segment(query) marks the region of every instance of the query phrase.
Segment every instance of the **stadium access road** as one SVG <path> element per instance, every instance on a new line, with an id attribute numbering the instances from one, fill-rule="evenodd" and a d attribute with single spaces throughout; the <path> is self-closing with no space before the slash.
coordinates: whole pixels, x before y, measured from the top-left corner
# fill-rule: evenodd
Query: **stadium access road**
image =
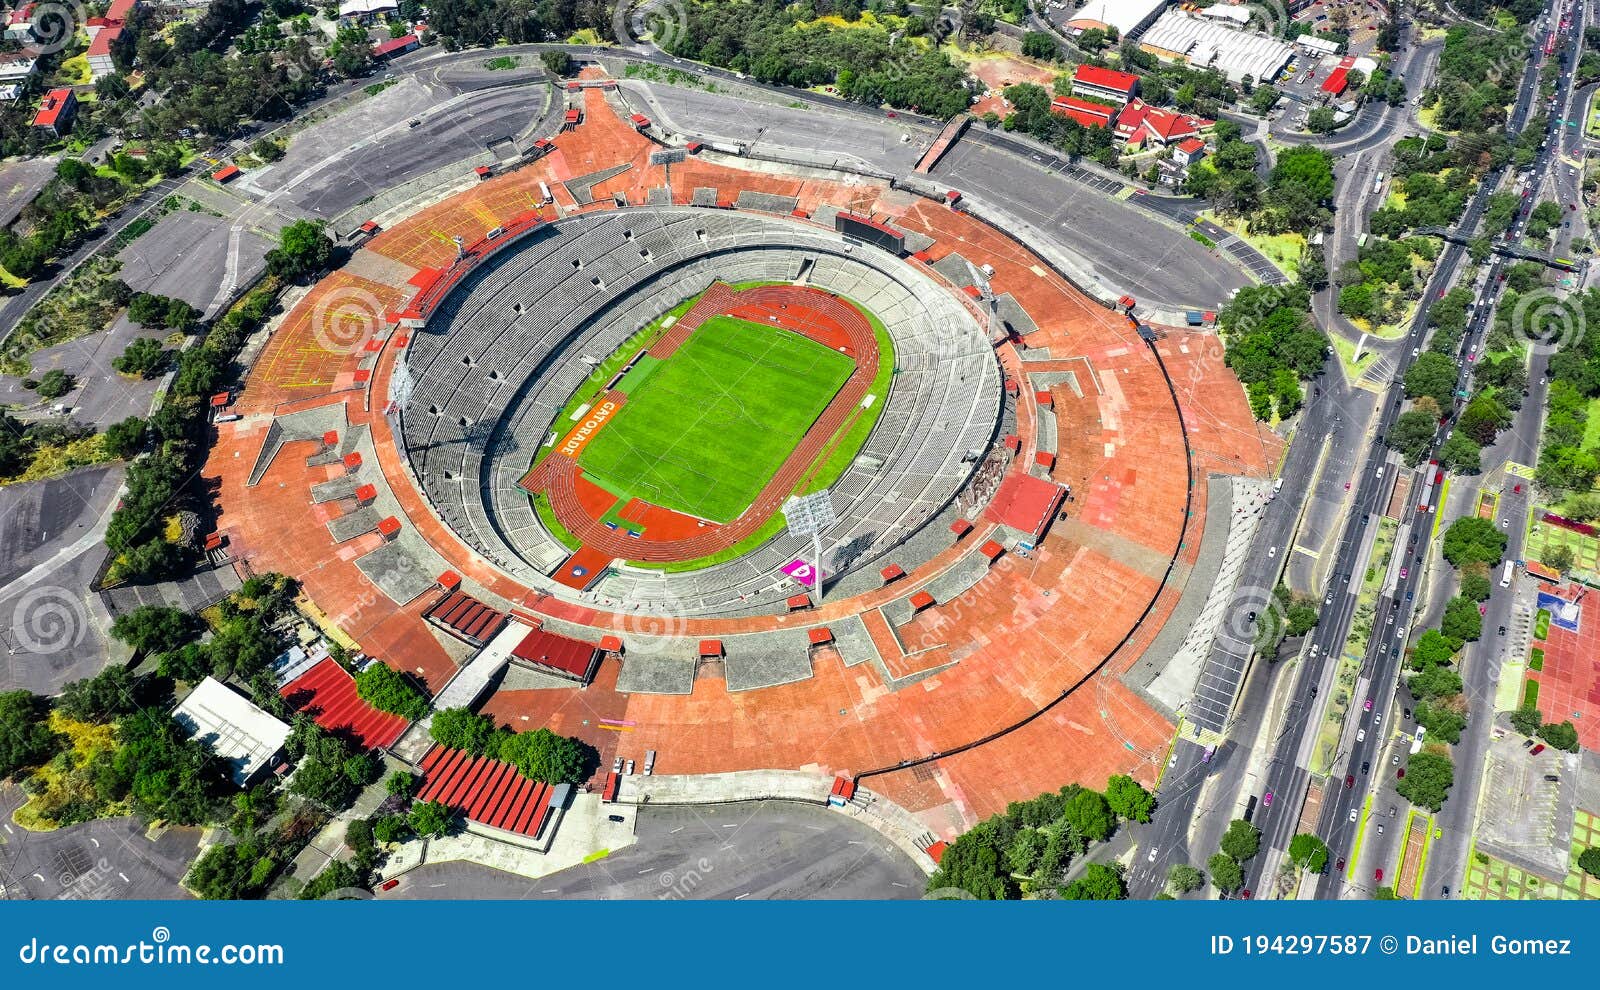
<path id="1" fill-rule="evenodd" d="M 404 874 L 395 890 L 379 896 L 412 899 L 910 899 L 922 896 L 927 878 L 907 855 L 870 828 L 842 814 L 816 806 L 770 801 L 750 804 L 686 807 L 640 807 L 636 822 L 638 843 L 606 858 L 536 880 L 464 862 L 428 864 Z"/>
<path id="2" fill-rule="evenodd" d="M 11 822 L 11 815 L 27 799 L 20 787 L 0 785 L 0 898 L 15 900 L 70 899 L 99 900 L 157 900 L 186 899 L 190 896 L 180 883 L 198 849 L 200 829 L 170 828 L 149 837 L 143 825 L 134 817 L 99 820 L 61 828 L 51 832 L 28 832 Z"/>

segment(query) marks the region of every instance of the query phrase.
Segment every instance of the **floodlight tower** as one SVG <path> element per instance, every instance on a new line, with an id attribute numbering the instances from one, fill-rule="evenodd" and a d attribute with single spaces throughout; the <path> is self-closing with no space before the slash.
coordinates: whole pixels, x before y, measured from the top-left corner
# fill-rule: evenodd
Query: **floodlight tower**
<path id="1" fill-rule="evenodd" d="M 821 532 L 837 520 L 829 489 L 823 489 L 807 495 L 791 497 L 784 505 L 783 510 L 789 532 L 796 536 L 811 536 L 813 545 L 813 572 L 818 601 L 823 597 L 823 577 L 821 565 Z"/>

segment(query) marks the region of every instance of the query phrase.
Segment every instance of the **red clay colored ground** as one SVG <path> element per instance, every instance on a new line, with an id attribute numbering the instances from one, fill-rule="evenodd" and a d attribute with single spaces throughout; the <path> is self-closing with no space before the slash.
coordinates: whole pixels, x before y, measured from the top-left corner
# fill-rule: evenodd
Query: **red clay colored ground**
<path id="1" fill-rule="evenodd" d="M 379 355 L 369 387 L 336 391 L 361 357 L 306 363 L 314 309 L 334 288 L 327 279 L 292 309 L 250 376 L 247 413 L 260 412 L 303 393 L 346 404 L 349 421 L 368 425 L 379 457 L 361 476 L 393 491 L 406 524 L 437 548 L 476 596 L 628 636 L 642 631 L 711 639 L 760 630 L 805 628 L 863 612 L 888 661 L 902 668 L 953 665 L 899 692 L 888 689 L 871 663 L 845 668 L 831 649 L 816 651 L 811 679 L 738 694 L 703 676 L 689 696 L 623 695 L 615 691 L 619 662 L 609 659 L 587 690 L 501 691 L 485 709 L 518 730 L 544 726 L 581 737 L 610 757 L 657 749 L 662 774 L 786 766 L 855 773 L 955 746 L 1030 715 L 1117 650 L 1100 677 L 1021 731 L 938 764 L 871 778 L 871 786 L 918 813 L 929 829 L 945 837 L 1009 803 L 1074 780 L 1098 786 L 1113 772 L 1152 781 L 1174 726 L 1116 679 L 1149 643 L 1179 598 L 1176 584 L 1145 612 L 1190 510 L 1178 576 L 1193 563 L 1204 522 L 1205 471 L 1263 475 L 1279 450 L 1260 434 L 1212 336 L 1178 331 L 1157 345 L 1177 388 L 1195 464 L 1192 490 L 1178 418 L 1156 361 L 1123 319 L 1084 298 L 1008 237 L 957 211 L 876 185 L 743 172 L 694 158 L 670 169 L 673 200 L 687 203 L 695 186 L 713 186 L 727 199 L 746 189 L 797 197 L 808 212 L 823 202 L 881 217 L 934 237 L 933 258 L 955 251 L 994 268 L 994 291 L 1012 293 L 1041 326 L 1028 340 L 1075 369 L 1082 397 L 1063 384 L 1052 391 L 1060 433 L 1056 478 L 1072 483 L 1075 499 L 1030 560 L 1008 554 L 967 594 L 923 612 L 911 629 L 924 655 L 901 658 L 872 610 L 917 591 L 992 535 L 987 522 L 894 585 L 791 616 L 661 620 L 538 596 L 472 552 L 432 512 L 410 481 L 383 403 L 393 363 L 392 348 Z M 421 618 L 426 599 L 398 608 L 360 575 L 352 560 L 378 545 L 373 535 L 335 546 L 324 524 L 343 507 L 310 504 L 309 488 L 335 471 L 304 466 L 313 444 L 289 444 L 256 489 L 243 486 L 269 422 L 265 416 L 224 424 L 204 472 L 217 483 L 221 527 L 257 571 L 277 570 L 299 577 L 311 598 L 368 652 L 420 676 L 436 691 L 455 669 L 454 655 Z M 595 190 L 603 201 L 616 191 L 636 203 L 667 180 L 663 167 L 648 165 L 649 144 L 589 91 L 585 124 L 556 138 L 557 152 L 527 168 L 485 182 L 390 227 L 365 248 L 409 270 L 449 262 L 455 232 L 471 240 L 533 204 L 542 179 L 566 202 L 560 179 L 627 162 L 632 166 Z M 1019 469 L 1034 459 L 1036 410 L 1026 401 L 1018 406 Z M 1003 346 L 998 355 L 1012 379 L 1038 369 Z M 410 295 L 400 285 L 371 288 L 387 311 Z M 626 732 L 602 731 L 598 719 L 633 722 Z M 1136 636 L 1117 647 L 1142 615 Z"/>
<path id="2" fill-rule="evenodd" d="M 1547 721 L 1556 722 L 1571 720 L 1578 731 L 1581 747 L 1600 750 L 1600 614 L 1596 614 L 1600 599 L 1588 597 L 1582 585 L 1569 584 L 1562 586 L 1540 586 L 1569 601 L 1579 601 L 1581 610 L 1578 632 L 1572 632 L 1551 623 L 1545 642 L 1534 641 L 1534 647 L 1544 649 L 1543 670 L 1528 673 L 1528 678 L 1539 683 L 1538 705 Z"/>

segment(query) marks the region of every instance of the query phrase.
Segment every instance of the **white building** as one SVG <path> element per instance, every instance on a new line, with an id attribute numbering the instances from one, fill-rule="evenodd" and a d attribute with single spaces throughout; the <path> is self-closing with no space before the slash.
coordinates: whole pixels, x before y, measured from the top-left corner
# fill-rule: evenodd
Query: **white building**
<path id="1" fill-rule="evenodd" d="M 172 712 L 174 719 L 191 738 L 196 738 L 229 764 L 234 783 L 242 788 L 246 786 L 282 752 L 291 728 L 211 676 L 206 676 Z"/>
<path id="2" fill-rule="evenodd" d="M 1258 32 L 1238 29 L 1226 22 L 1198 16 L 1176 9 L 1164 13 L 1138 40 L 1142 49 L 1164 59 L 1185 61 L 1193 67 L 1216 69 L 1236 84 L 1248 76 L 1258 83 L 1274 79 L 1292 58 L 1295 49 L 1283 41 Z"/>
<path id="3" fill-rule="evenodd" d="M 396 0 L 346 0 L 339 5 L 339 20 L 359 20 L 363 21 L 372 19 L 375 15 L 396 13 L 398 9 Z"/>
<path id="4" fill-rule="evenodd" d="M 1308 53 L 1325 56 L 1340 54 L 1343 46 L 1335 40 L 1311 35 L 1303 35 L 1295 39 L 1295 45 Z"/>
<path id="5" fill-rule="evenodd" d="M 1127 38 L 1149 26 L 1166 6 L 1166 0 L 1088 0 L 1073 15 L 1068 27 L 1082 31 L 1092 27 L 1114 27 L 1122 37 Z"/>

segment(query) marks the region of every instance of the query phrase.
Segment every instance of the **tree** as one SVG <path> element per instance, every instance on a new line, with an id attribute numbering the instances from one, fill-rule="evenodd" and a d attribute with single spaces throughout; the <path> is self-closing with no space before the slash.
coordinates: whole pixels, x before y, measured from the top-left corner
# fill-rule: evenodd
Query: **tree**
<path id="1" fill-rule="evenodd" d="M 1042 31 L 1030 31 L 1025 34 L 1022 43 L 1021 50 L 1024 55 L 1033 58 L 1048 61 L 1053 61 L 1059 57 L 1059 50 L 1054 39 L 1049 33 Z"/>
<path id="2" fill-rule="evenodd" d="M 1477 604 L 1470 599 L 1457 595 L 1447 602 L 1441 624 L 1441 632 L 1447 640 L 1460 644 L 1478 640 L 1482 631 L 1482 618 Z"/>
<path id="3" fill-rule="evenodd" d="M 1438 430 L 1436 417 L 1428 412 L 1414 409 L 1401 414 L 1396 420 L 1387 437 L 1388 445 L 1402 454 L 1408 465 L 1414 467 L 1420 463 L 1433 441 Z"/>
<path id="4" fill-rule="evenodd" d="M 525 777 L 550 784 L 565 783 L 576 783 L 584 778 L 584 768 L 588 760 L 587 748 L 576 739 L 559 735 L 545 727 L 530 732 L 516 733 L 501 743 L 499 758 L 516 766 Z"/>
<path id="5" fill-rule="evenodd" d="M 281 229 L 279 246 L 266 255 L 269 274 L 292 281 L 299 281 L 326 271 L 332 262 L 334 245 L 324 232 L 323 224 L 317 221 L 299 220 Z"/>
<path id="6" fill-rule="evenodd" d="M 1439 449 L 1439 460 L 1446 469 L 1465 474 L 1477 473 L 1481 467 L 1481 447 L 1477 441 L 1460 429 L 1453 431 Z"/>
<path id="7" fill-rule="evenodd" d="M 476 714 L 466 708 L 441 709 L 433 714 L 429 730 L 432 739 L 444 746 L 465 751 L 475 756 L 496 755 L 489 752 L 490 745 L 495 736 L 496 727 L 493 718 Z"/>
<path id="8" fill-rule="evenodd" d="M 1200 870 L 1186 864 L 1175 864 L 1169 869 L 1168 880 L 1168 888 L 1177 893 L 1188 893 L 1201 888 L 1205 882 L 1205 874 Z"/>
<path id="9" fill-rule="evenodd" d="M 11 778 L 20 770 L 42 764 L 54 754 L 63 740 L 47 726 L 44 720 L 44 705 L 42 699 L 25 690 L 0 693 L 0 780 Z"/>
<path id="10" fill-rule="evenodd" d="M 1427 630 L 1422 634 L 1412 652 L 1412 666 L 1417 669 L 1424 670 L 1437 665 L 1447 664 L 1452 661 L 1459 646 L 1451 643 L 1439 630 Z"/>
<path id="11" fill-rule="evenodd" d="M 303 887 L 298 895 L 298 899 L 323 899 L 336 891 L 360 889 L 365 887 L 367 880 L 365 872 L 353 865 L 340 860 L 334 860 Z"/>
<path id="12" fill-rule="evenodd" d="M 1396 792 L 1418 806 L 1435 812 L 1439 811 L 1453 782 L 1453 765 L 1449 757 L 1438 753 L 1424 752 L 1411 757 L 1407 767 L 1407 775 L 1396 784 Z"/>
<path id="13" fill-rule="evenodd" d="M 1067 822 L 1090 841 L 1105 841 L 1115 829 L 1116 821 L 1107 799 L 1099 793 L 1088 789 L 1081 789 L 1069 798 L 1063 811 L 1063 815 Z"/>
<path id="14" fill-rule="evenodd" d="M 1559 544 L 1545 550 L 1541 555 L 1541 563 L 1559 572 L 1566 573 L 1571 569 L 1574 563 L 1574 552 L 1570 547 L 1564 544 Z"/>
<path id="15" fill-rule="evenodd" d="M 426 714 L 428 707 L 426 699 L 409 682 L 403 675 L 380 661 L 374 661 L 355 675 L 358 696 L 380 710 L 400 715 L 412 721 L 418 720 Z"/>
<path id="16" fill-rule="evenodd" d="M 1222 851 L 1237 862 L 1243 862 L 1253 857 L 1259 849 L 1261 831 L 1245 820 L 1235 819 L 1230 824 L 1220 843 Z"/>
<path id="17" fill-rule="evenodd" d="M 402 841 L 411 834 L 411 827 L 407 816 L 398 814 L 383 816 L 375 821 L 373 827 L 374 837 L 377 842 L 385 844 L 393 842 Z"/>
<path id="18" fill-rule="evenodd" d="M 41 376 L 34 388 L 37 394 L 46 401 L 54 400 L 63 397 L 75 387 L 75 378 L 61 369 L 52 369 Z"/>
<path id="19" fill-rule="evenodd" d="M 1137 782 L 1127 775 L 1116 775 L 1109 778 L 1105 794 L 1105 798 L 1112 812 L 1122 818 L 1145 823 L 1149 822 L 1151 814 L 1155 807 L 1155 798 Z"/>
<path id="20" fill-rule="evenodd" d="M 1431 699 L 1461 693 L 1463 684 L 1459 674 L 1445 666 L 1435 666 L 1415 675 L 1410 679 L 1408 686 L 1412 694 L 1420 699 Z"/>
<path id="21" fill-rule="evenodd" d="M 163 362 L 165 353 L 160 341 L 150 338 L 136 338 L 128 344 L 123 353 L 112 360 L 113 369 L 121 374 L 144 378 L 149 378 L 158 370 Z"/>
<path id="22" fill-rule="evenodd" d="M 1403 378 L 1406 398 L 1415 398 L 1423 395 L 1432 396 L 1441 408 L 1453 403 L 1458 373 L 1454 362 L 1445 355 L 1429 351 L 1417 356 Z"/>
<path id="23" fill-rule="evenodd" d="M 168 309 L 168 301 L 166 297 L 154 294 L 141 292 L 136 294 L 129 300 L 127 314 L 129 320 L 150 329 L 164 329 L 167 325 L 166 320 Z"/>
<path id="24" fill-rule="evenodd" d="M 164 653 L 176 649 L 194 637 L 196 633 L 195 621 L 189 614 L 171 606 L 146 605 L 118 616 L 112 623 L 111 634 L 131 647 L 138 653 Z"/>
<path id="25" fill-rule="evenodd" d="M 145 421 L 136 416 L 131 416 L 121 421 L 107 426 L 103 434 L 103 440 L 107 453 L 116 458 L 125 460 L 130 458 L 142 448 L 145 432 Z"/>
<path id="26" fill-rule="evenodd" d="M 415 796 L 420 786 L 421 780 L 415 775 L 402 770 L 396 770 L 386 779 L 386 790 L 389 795 L 407 800 Z"/>
<path id="27" fill-rule="evenodd" d="M 104 723 L 139 710 L 136 695 L 138 680 L 126 666 L 114 664 L 93 677 L 79 680 L 67 684 L 56 702 L 56 709 L 68 717 L 83 722 Z"/>
<path id="28" fill-rule="evenodd" d="M 1301 833 L 1292 837 L 1289 848 L 1289 855 L 1292 862 L 1301 869 L 1314 874 L 1321 874 L 1326 867 L 1329 854 L 1329 850 L 1325 842 L 1315 835 L 1307 833 Z"/>
<path id="29" fill-rule="evenodd" d="M 1510 720 L 1512 727 L 1522 735 L 1530 737 L 1537 735 L 1543 725 L 1542 712 L 1534 707 L 1524 706 L 1511 713 Z"/>
<path id="30" fill-rule="evenodd" d="M 421 802 L 412 808 L 408 818 L 408 824 L 420 837 L 439 837 L 449 833 L 453 820 L 453 814 L 447 806 L 439 801 Z"/>
<path id="31" fill-rule="evenodd" d="M 1208 869 L 1213 885 L 1225 893 L 1231 893 L 1241 887 L 1243 882 L 1243 872 L 1238 862 L 1226 854 L 1220 852 L 1213 855 L 1208 862 Z"/>
<path id="32" fill-rule="evenodd" d="M 1443 554 L 1450 563 L 1458 568 L 1475 561 L 1491 567 L 1498 564 L 1504 556 L 1507 539 L 1493 521 L 1475 516 L 1469 516 L 1455 520 L 1446 531 L 1443 542 Z"/>
<path id="33" fill-rule="evenodd" d="M 1586 849 L 1578 856 L 1578 867 L 1591 876 L 1600 877 L 1600 847 L 1591 847 Z"/>
<path id="34" fill-rule="evenodd" d="M 1084 874 L 1062 889 L 1062 895 L 1065 899 L 1076 900 L 1120 900 L 1126 897 L 1126 890 L 1121 869 L 1117 866 L 1100 863 L 1090 863 L 1085 869 Z"/>
<path id="35" fill-rule="evenodd" d="M 570 75 L 573 70 L 573 61 L 569 53 L 563 50 L 551 50 L 541 53 L 541 59 L 546 70 L 552 75 L 558 77 L 564 77 Z"/>
<path id="36" fill-rule="evenodd" d="M 1313 134 L 1329 134 L 1339 125 L 1333 108 L 1320 106 L 1312 109 L 1307 118 L 1307 129 Z"/>
<path id="37" fill-rule="evenodd" d="M 1551 746 L 1560 750 L 1576 753 L 1579 749 L 1579 744 L 1577 732 L 1571 721 L 1565 721 L 1561 723 L 1548 723 L 1541 727 L 1538 733 L 1539 737 Z"/>

